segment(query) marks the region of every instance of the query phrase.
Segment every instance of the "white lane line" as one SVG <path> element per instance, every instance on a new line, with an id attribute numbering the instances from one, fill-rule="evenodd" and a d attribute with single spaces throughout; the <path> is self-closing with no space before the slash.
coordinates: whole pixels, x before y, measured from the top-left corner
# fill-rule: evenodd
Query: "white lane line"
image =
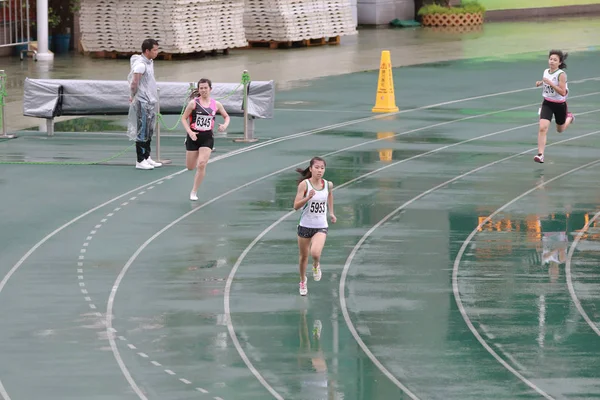
<path id="1" fill-rule="evenodd" d="M 270 145 L 316 133 L 373 120 L 388 117 L 395 114 L 402 114 L 417 111 L 425 110 L 446 105 L 457 104 L 463 102 L 499 96 L 538 89 L 533 87 L 501 92 L 449 101 L 397 112 L 390 114 L 382 114 L 371 117 L 358 119 L 350 121 L 340 124 L 336 124 L 296 134 L 289 135 L 263 143 L 256 144 L 215 157 L 209 160 L 210 163 L 225 159 Z M 152 185 L 166 178 L 164 177 L 151 182 L 137 187 L 88 210 L 59 227 L 47 235 L 26 252 L 24 256 L 8 271 L 0 283 L 0 295 L 12 276 L 35 251 L 50 239 L 65 229 L 83 218 L 100 209 L 135 192 L 153 189 Z M 130 375 L 126 377 L 129 383 L 134 385 L 133 389 L 142 400 L 147 399 L 133 381 Z M 600 77 L 591 77 L 571 83 L 581 83 L 598 80 Z M 188 170 L 183 169 L 175 173 L 166 176 L 171 177 L 184 173 Z M 0 379 L 0 387 L 3 385 Z M 92 230 L 92 234 L 97 233 Z M 83 259 L 81 255 L 79 259 Z"/>
<path id="2" fill-rule="evenodd" d="M 458 253 L 454 263 L 452 279 L 453 290 L 456 302 L 459 310 L 468 327 L 476 338 L 485 349 L 502 365 L 528 386 L 546 399 L 554 400 L 554 398 L 525 377 L 497 354 L 487 343 L 475 328 L 468 315 L 465 308 L 462 303 L 458 286 L 458 275 L 461 259 L 468 245 L 481 227 L 482 227 L 494 218 L 498 214 L 511 205 L 540 188 L 552 182 L 570 174 L 595 165 L 600 163 L 599 159 L 570 170 L 554 177 L 538 185 L 516 197 L 495 211 L 481 222 L 471 233 L 463 243 Z M 576 139 L 577 137 L 565 140 L 566 141 Z"/>
<path id="3" fill-rule="evenodd" d="M 269 232 L 281 222 L 297 211 L 291 211 L 280 218 L 268 227 L 255 238 L 242 253 L 234 265 L 226 282 L 224 297 L 225 316 L 230 337 L 242 359 L 248 368 L 264 387 L 277 399 L 283 398 L 268 383 L 260 373 L 254 366 L 246 354 L 239 342 L 232 322 L 230 306 L 230 295 L 232 282 L 239 266 L 251 249 Z M 390 164 L 347 182 L 334 188 L 334 190 L 339 189 L 365 177 L 398 164 L 458 145 L 508 131 L 538 124 L 535 123 L 493 133 L 470 139 L 450 145 L 441 147 L 428 152 L 417 155 L 407 159 Z M 411 392 L 388 371 L 376 358 L 362 341 L 354 328 L 348 327 L 352 330 L 354 329 L 355 338 L 365 352 L 380 369 L 390 379 L 402 390 L 408 395 L 417 397 Z M 525 152 L 497 161 L 496 163 L 527 153 Z M 344 283 L 342 279 L 340 286 L 340 293 L 341 295 Z M 586 114 L 596 112 L 600 110 L 593 110 L 585 113 Z M 564 140 L 547 146 L 554 145 L 565 142 Z M 447 182 L 433 189 L 445 186 Z M 575 138 L 587 136 L 591 134 L 586 134 Z M 479 169 L 481 169 L 494 164 L 489 164 Z M 348 315 L 347 323 L 351 320 Z M 572 140 L 576 137 L 565 140 L 567 141 Z M 345 297 L 340 300 L 345 302 Z M 425 192 L 421 197 L 429 193 Z M 411 201 L 416 201 L 419 197 Z M 345 311 L 344 306 L 341 311 Z"/>
<path id="4" fill-rule="evenodd" d="M 572 280 L 572 258 L 577 245 L 589 228 L 600 216 L 600 211 L 591 218 L 576 236 L 569 250 L 566 261 L 565 268 L 566 283 L 572 300 L 576 307 L 579 313 L 584 319 L 590 328 L 600 337 L 600 330 L 596 324 L 591 319 L 588 314 L 584 309 L 575 291 Z"/>

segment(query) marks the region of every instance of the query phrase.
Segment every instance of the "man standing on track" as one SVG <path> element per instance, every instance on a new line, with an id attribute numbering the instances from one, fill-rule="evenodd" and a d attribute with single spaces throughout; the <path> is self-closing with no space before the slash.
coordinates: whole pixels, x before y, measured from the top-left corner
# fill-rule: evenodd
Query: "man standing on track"
<path id="1" fill-rule="evenodd" d="M 136 141 L 136 150 L 137 156 L 136 169 L 149 170 L 162 166 L 162 164 L 151 159 L 150 155 L 151 151 L 151 140 L 154 132 L 156 121 L 156 107 L 158 100 L 158 93 L 157 86 L 154 74 L 153 61 L 158 55 L 158 42 L 153 39 L 146 39 L 142 44 L 142 55 L 133 55 L 130 60 L 131 70 L 128 79 L 130 87 L 130 105 L 128 119 L 128 135 L 131 139 Z"/>

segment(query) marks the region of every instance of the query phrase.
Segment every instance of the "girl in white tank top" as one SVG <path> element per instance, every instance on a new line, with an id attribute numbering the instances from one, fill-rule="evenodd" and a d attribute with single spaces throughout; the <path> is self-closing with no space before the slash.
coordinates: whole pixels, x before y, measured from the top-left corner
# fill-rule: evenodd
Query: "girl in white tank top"
<path id="1" fill-rule="evenodd" d="M 295 210 L 302 209 L 297 229 L 299 250 L 300 292 L 303 296 L 307 294 L 307 284 L 306 273 L 309 251 L 313 260 L 313 276 L 316 282 L 321 279 L 320 257 L 325 243 L 328 230 L 327 214 L 331 219 L 332 224 L 336 222 L 333 207 L 332 182 L 323 179 L 326 165 L 324 160 L 315 156 L 310 162 L 310 166 L 304 170 L 296 170 L 303 175 L 299 182 L 297 191 L 293 206 Z"/>
<path id="2" fill-rule="evenodd" d="M 560 68 L 550 73 L 550 69 L 546 69 L 543 74 L 543 90 L 542 95 L 544 99 L 553 102 L 558 103 L 562 103 L 566 102 L 568 95 L 568 84 L 566 81 L 566 73 Z M 560 85 L 560 78 L 561 74 L 565 74 L 565 94 L 563 95 L 553 88 Z"/>
<path id="3" fill-rule="evenodd" d="M 546 135 L 552 119 L 554 117 L 556 124 L 556 128 L 559 133 L 565 131 L 574 120 L 573 114 L 568 111 L 567 100 L 569 90 L 565 71 L 566 67 L 565 61 L 568 55 L 559 50 L 550 50 L 548 60 L 549 68 L 544 71 L 542 81 L 536 81 L 536 87 L 543 87 L 542 93 L 543 99 L 542 105 L 539 111 L 540 116 L 538 134 L 538 154 L 534 157 L 534 161 L 540 163 L 544 163 L 544 152 L 546 144 Z"/>
<path id="4" fill-rule="evenodd" d="M 306 185 L 308 194 L 314 191 L 314 195 L 309 199 L 302 208 L 299 223 L 298 225 L 305 228 L 328 228 L 327 213 L 326 215 L 327 207 L 327 203 L 329 191 L 327 180 L 322 179 L 322 184 L 321 189 L 318 189 L 311 184 L 310 179 L 306 179 L 303 181 Z"/>

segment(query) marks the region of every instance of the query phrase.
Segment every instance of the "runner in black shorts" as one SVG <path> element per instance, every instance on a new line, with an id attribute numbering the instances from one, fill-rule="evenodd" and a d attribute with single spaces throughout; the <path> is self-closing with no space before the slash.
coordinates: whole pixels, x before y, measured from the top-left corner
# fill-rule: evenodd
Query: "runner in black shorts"
<path id="1" fill-rule="evenodd" d="M 329 226 L 327 217 L 328 213 L 332 223 L 338 221 L 333 211 L 333 183 L 323 178 L 326 165 L 325 160 L 319 157 L 313 157 L 308 168 L 304 169 L 296 169 L 300 174 L 297 191 L 293 206 L 295 210 L 302 209 L 297 231 L 298 238 L 300 282 L 299 287 L 300 295 L 304 296 L 308 294 L 306 272 L 309 255 L 313 257 L 313 279 L 318 282 L 322 276 L 320 262 L 323 249 L 325 244 Z"/>
<path id="2" fill-rule="evenodd" d="M 544 100 L 541 107 L 540 114 L 540 119 L 543 120 L 552 121 L 553 115 L 555 120 L 557 127 L 559 127 L 565 124 L 567 117 L 568 111 L 567 102 L 558 103 Z"/>
<path id="3" fill-rule="evenodd" d="M 312 238 L 315 234 L 320 233 L 328 234 L 328 228 L 309 228 L 298 225 L 297 231 L 297 235 L 300 237 L 305 238 Z"/>
<path id="4" fill-rule="evenodd" d="M 544 71 L 542 80 L 536 82 L 536 87 L 543 86 L 542 96 L 544 100 L 540 109 L 540 117 L 538 135 L 538 154 L 534 157 L 534 161 L 540 163 L 544 163 L 544 152 L 546 144 L 546 137 L 553 115 L 555 119 L 556 128 L 559 133 L 565 131 L 569 125 L 573 122 L 574 118 L 573 114 L 568 111 L 567 101 L 569 90 L 565 71 L 566 67 L 565 61 L 568 55 L 559 50 L 550 50 L 548 60 L 549 68 Z"/>
<path id="5" fill-rule="evenodd" d="M 189 199 L 193 201 L 198 200 L 197 191 L 206 173 L 206 167 L 214 145 L 213 131 L 216 113 L 219 112 L 224 119 L 224 124 L 219 124 L 218 131 L 222 132 L 226 130 L 230 122 L 230 118 L 221 103 L 211 98 L 210 93 L 213 85 L 209 79 L 203 78 L 198 83 L 198 88 L 196 92 L 192 94 L 193 99 L 188 104 L 182 116 L 182 124 L 188 133 L 185 142 L 186 150 L 186 166 L 188 170 L 196 169 L 193 186 Z"/>
<path id="6" fill-rule="evenodd" d="M 196 140 L 193 140 L 187 133 L 185 144 L 187 151 L 197 151 L 201 148 L 204 147 L 208 148 L 212 150 L 214 147 L 214 139 L 212 131 L 210 132 L 204 132 L 196 131 Z"/>

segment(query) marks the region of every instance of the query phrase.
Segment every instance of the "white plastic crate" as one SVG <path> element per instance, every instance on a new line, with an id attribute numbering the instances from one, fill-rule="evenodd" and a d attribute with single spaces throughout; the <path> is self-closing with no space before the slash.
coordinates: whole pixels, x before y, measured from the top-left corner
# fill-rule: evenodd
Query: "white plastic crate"
<path id="1" fill-rule="evenodd" d="M 234 47 L 243 47 L 247 45 L 244 29 L 244 0 L 82 0 L 80 13 L 81 17 L 82 42 L 87 50 L 94 51 L 140 52 L 143 40 L 150 38 L 158 40 L 161 52 L 169 53 L 181 53 L 205 50 L 221 50 Z M 195 21 L 190 19 L 189 15 L 198 15 L 203 17 Z"/>
<path id="2" fill-rule="evenodd" d="M 293 41 L 356 34 L 356 29 L 352 17 L 352 5 L 351 0 L 245 0 L 246 11 L 243 20 L 248 41 L 254 42 L 267 41 Z"/>

